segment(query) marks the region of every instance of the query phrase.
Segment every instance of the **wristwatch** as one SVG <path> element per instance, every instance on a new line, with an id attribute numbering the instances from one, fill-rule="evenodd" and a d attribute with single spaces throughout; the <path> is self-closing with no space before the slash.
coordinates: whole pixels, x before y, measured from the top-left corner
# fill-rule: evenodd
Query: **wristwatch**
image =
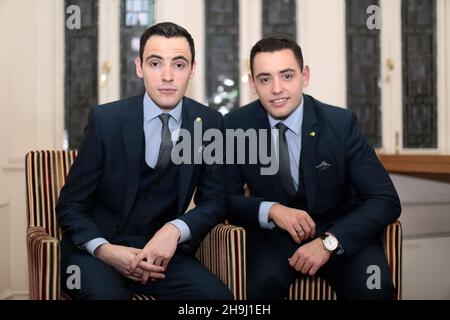
<path id="1" fill-rule="evenodd" d="M 331 234 L 327 233 L 321 233 L 319 237 L 321 238 L 324 248 L 328 251 L 332 253 L 338 248 L 339 244 L 339 243 L 336 237 Z"/>

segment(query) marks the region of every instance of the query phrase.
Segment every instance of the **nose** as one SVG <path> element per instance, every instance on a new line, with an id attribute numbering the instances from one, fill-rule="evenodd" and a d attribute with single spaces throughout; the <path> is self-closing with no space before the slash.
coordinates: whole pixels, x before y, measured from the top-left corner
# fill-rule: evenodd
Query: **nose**
<path id="1" fill-rule="evenodd" d="M 173 81 L 173 72 L 171 66 L 165 66 L 162 71 L 161 77 L 162 75 L 162 80 L 165 82 L 169 82 Z"/>
<path id="2" fill-rule="evenodd" d="M 272 84 L 272 94 L 276 95 L 282 93 L 283 89 L 280 80 L 276 78 L 274 78 Z"/>

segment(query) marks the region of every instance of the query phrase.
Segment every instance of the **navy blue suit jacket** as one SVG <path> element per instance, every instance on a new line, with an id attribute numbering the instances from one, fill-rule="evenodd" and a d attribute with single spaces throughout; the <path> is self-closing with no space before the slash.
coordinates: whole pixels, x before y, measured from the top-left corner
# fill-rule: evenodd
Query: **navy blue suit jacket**
<path id="1" fill-rule="evenodd" d="M 306 196 L 306 210 L 316 223 L 318 232 L 331 231 L 338 239 L 348 257 L 352 255 L 371 240 L 379 238 L 385 227 L 399 217 L 401 210 L 399 199 L 391 180 L 374 151 L 368 144 L 358 126 L 356 116 L 351 111 L 321 103 L 310 96 L 304 94 L 304 113 L 303 117 L 300 165 Z M 258 216 L 260 201 L 272 201 L 287 204 L 288 200 L 283 192 L 277 175 L 265 176 L 260 174 L 261 163 L 256 165 L 248 164 L 226 165 L 227 187 L 227 212 L 231 221 L 253 229 L 260 229 Z M 258 100 L 227 115 L 224 122 L 226 129 L 266 129 L 270 131 L 267 113 Z M 252 197 L 244 197 L 243 185 L 246 183 Z M 319 166 L 323 161 L 332 166 Z"/>
<path id="2" fill-rule="evenodd" d="M 145 149 L 143 126 L 143 95 L 98 106 L 91 110 L 83 139 L 78 150 L 78 155 L 68 175 L 66 184 L 61 191 L 56 210 L 62 231 L 62 252 L 63 258 L 71 253 L 75 248 L 92 239 L 102 237 L 110 241 L 120 234 L 135 201 L 141 172 L 141 163 Z M 193 164 L 194 150 L 191 149 L 191 164 L 181 164 L 179 168 L 179 191 L 177 216 L 187 224 L 191 231 L 192 239 L 183 245 L 187 251 L 193 251 L 206 233 L 224 218 L 225 198 L 225 179 L 223 165 Z M 182 128 L 190 131 L 193 145 L 194 121 L 199 117 L 202 121 L 203 132 L 210 128 L 223 129 L 223 118 L 219 113 L 187 98 L 183 98 L 182 117 Z M 197 189 L 195 199 L 196 207 L 185 213 L 195 189 Z"/>

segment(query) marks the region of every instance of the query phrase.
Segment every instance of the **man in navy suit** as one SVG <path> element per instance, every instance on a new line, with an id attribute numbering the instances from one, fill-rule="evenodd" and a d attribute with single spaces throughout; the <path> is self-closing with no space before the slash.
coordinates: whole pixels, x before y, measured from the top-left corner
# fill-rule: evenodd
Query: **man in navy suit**
<path id="1" fill-rule="evenodd" d="M 260 99 L 226 115 L 224 126 L 228 129 L 258 130 L 265 129 L 271 132 L 267 141 L 258 141 L 257 145 L 268 144 L 278 162 L 278 172 L 274 175 L 262 175 L 263 164 L 231 164 L 226 167 L 228 195 L 227 199 L 229 220 L 247 228 L 247 298 L 252 299 L 280 299 L 287 296 L 289 287 L 295 278 L 302 275 L 321 275 L 335 290 L 339 299 L 393 299 L 393 283 L 381 242 L 381 235 L 386 226 L 397 219 L 401 211 L 398 195 L 388 175 L 357 125 L 357 119 L 351 111 L 327 105 L 302 92 L 308 84 L 310 75 L 309 66 L 304 66 L 301 49 L 295 41 L 281 37 L 268 37 L 257 42 L 251 50 L 250 61 L 251 73 L 249 78 L 252 89 Z M 377 270 L 377 281 L 370 280 L 368 270 Z M 245 155 L 248 160 L 250 143 L 246 140 Z M 251 196 L 243 196 L 246 184 Z M 238 152 L 237 147 L 226 152 Z"/>
<path id="2" fill-rule="evenodd" d="M 62 287 L 73 299 L 130 299 L 134 292 L 149 294 L 158 299 L 232 299 L 232 294 L 226 286 L 198 262 L 192 254 L 208 231 L 224 218 L 225 196 L 225 180 L 223 164 L 207 165 L 191 161 L 176 164 L 171 157 L 182 129 L 194 134 L 194 123 L 200 123 L 203 131 L 212 128 L 223 129 L 221 114 L 183 96 L 195 70 L 195 53 L 193 38 L 184 28 L 172 23 L 160 23 L 146 30 L 140 38 L 140 55 L 135 62 L 137 75 L 144 80 L 146 94 L 98 106 L 92 109 L 78 155 L 69 173 L 66 185 L 62 189 L 56 210 L 62 230 Z M 78 266 L 81 271 L 81 286 L 71 285 L 66 270 L 71 265 Z M 185 212 L 196 188 L 195 208 Z"/>

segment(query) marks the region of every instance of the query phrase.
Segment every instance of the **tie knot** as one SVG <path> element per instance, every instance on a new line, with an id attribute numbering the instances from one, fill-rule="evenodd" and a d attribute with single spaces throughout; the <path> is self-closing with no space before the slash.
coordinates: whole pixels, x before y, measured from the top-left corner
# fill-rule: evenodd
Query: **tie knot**
<path id="1" fill-rule="evenodd" d="M 277 125 L 276 123 L 276 128 L 279 130 L 282 135 L 284 135 L 288 128 L 288 127 L 281 122 L 280 121 Z"/>
<path id="2" fill-rule="evenodd" d="M 163 113 L 159 115 L 159 117 L 161 121 L 163 124 L 163 126 L 168 126 L 168 122 L 170 117 L 170 114 L 167 113 Z"/>

